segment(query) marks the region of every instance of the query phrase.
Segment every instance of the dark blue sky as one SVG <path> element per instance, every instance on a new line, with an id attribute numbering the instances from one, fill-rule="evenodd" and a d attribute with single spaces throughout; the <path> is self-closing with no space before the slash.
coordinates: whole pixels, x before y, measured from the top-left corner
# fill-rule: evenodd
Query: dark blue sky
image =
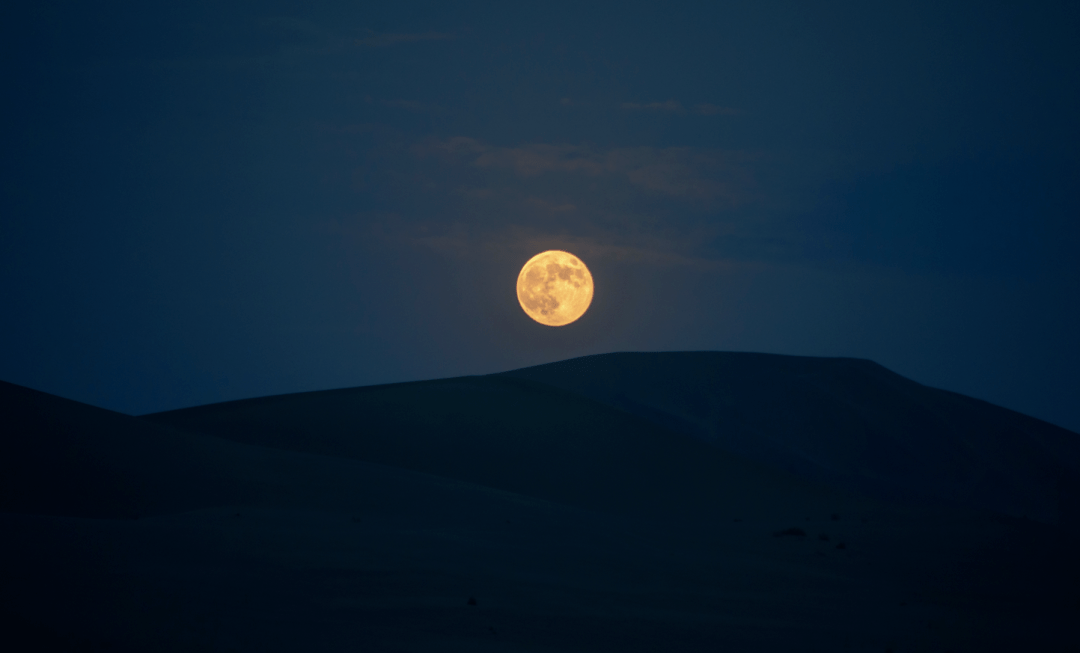
<path id="1" fill-rule="evenodd" d="M 492 372 L 591 353 L 627 350 L 732 350 L 869 358 L 923 383 L 976 396 L 1080 431 L 1080 159 L 1079 5 L 1071 2 L 972 2 L 492 3 L 218 2 L 14 3 L 3 10 L 3 108 L 0 216 L 0 379 L 133 414 L 265 394 Z M 526 259 L 548 247 L 570 250 L 589 264 L 597 283 L 595 304 L 579 322 L 558 330 L 535 325 L 518 308 L 513 285 Z"/>

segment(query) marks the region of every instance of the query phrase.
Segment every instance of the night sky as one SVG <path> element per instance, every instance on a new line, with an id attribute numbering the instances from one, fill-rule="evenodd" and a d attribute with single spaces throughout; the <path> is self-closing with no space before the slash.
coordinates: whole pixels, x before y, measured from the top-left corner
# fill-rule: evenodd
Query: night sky
<path id="1" fill-rule="evenodd" d="M 1080 61 L 1080 6 L 1073 2 L 868 2 L 584 3 L 146 2 L 70 3 L 8 2 L 2 12 L 3 108 L 0 189 L 0 379 L 133 415 L 260 395 L 496 372 L 593 353 L 621 351 L 722 350 L 868 358 L 924 384 L 965 393 L 1080 431 Z M 573 325 L 555 329 L 533 323 L 518 307 L 513 285 L 523 262 L 544 249 L 570 250 L 589 265 L 597 285 L 592 309 Z"/>

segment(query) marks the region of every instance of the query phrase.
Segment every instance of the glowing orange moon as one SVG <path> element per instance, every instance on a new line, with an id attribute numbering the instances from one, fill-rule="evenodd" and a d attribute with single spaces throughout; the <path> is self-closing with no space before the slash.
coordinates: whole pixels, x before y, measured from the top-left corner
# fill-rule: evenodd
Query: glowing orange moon
<path id="1" fill-rule="evenodd" d="M 592 275 L 583 262 L 572 254 L 559 250 L 549 250 L 532 257 L 524 266 L 519 274 L 517 282 L 517 294 L 520 305 L 526 314 L 539 323 L 550 326 L 563 326 L 579 319 L 591 304 L 594 289 Z"/>

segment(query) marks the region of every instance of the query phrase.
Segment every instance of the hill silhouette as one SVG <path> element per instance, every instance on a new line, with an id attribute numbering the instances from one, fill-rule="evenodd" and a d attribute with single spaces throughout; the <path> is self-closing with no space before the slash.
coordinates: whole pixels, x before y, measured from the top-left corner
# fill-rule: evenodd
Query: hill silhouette
<path id="1" fill-rule="evenodd" d="M 145 416 L 151 422 L 249 444 L 374 462 L 466 481 L 568 505 L 627 514 L 682 518 L 699 511 L 707 518 L 726 518 L 751 512 L 801 516 L 807 507 L 831 500 L 839 507 L 851 505 L 854 498 L 750 461 L 587 398 L 546 385 L 505 376 L 484 376 L 308 393 L 229 402 Z"/>
<path id="2" fill-rule="evenodd" d="M 505 651 L 1076 650 L 1077 540 L 1069 529 L 1076 435 L 989 404 L 915 384 L 866 361 L 699 352 L 595 356 L 493 375 L 268 397 L 131 417 L 0 382 L 0 529 L 0 641 L 6 650 L 403 651 L 456 650 Z"/>
<path id="3" fill-rule="evenodd" d="M 966 396 L 921 385 L 868 360 L 721 352 L 673 352 L 669 353 L 624 353 L 590 356 L 508 372 L 504 376 L 541 382 L 593 399 L 727 450 L 829 484 L 887 497 L 945 501 L 1077 528 L 1080 524 L 1080 436 L 1040 420 Z"/>

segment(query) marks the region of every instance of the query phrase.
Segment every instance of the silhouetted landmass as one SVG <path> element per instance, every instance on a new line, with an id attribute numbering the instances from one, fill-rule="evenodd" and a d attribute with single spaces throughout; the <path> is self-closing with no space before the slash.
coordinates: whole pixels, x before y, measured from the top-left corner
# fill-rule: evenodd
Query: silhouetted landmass
<path id="1" fill-rule="evenodd" d="M 0 533 L 0 645 L 4 650 L 219 651 L 692 651 L 893 650 L 959 651 L 1076 650 L 1080 576 L 1074 527 L 1077 435 L 973 399 L 917 385 L 866 361 L 702 352 L 595 356 L 496 375 L 267 397 L 133 418 L 0 382 Z"/>
<path id="2" fill-rule="evenodd" d="M 589 397 L 735 453 L 839 487 L 845 487 L 883 497 L 944 501 L 1080 528 L 1080 438 L 1063 428 L 969 397 L 915 383 L 867 360 L 839 358 L 831 359 L 748 353 L 708 352 L 667 353 L 625 353 L 590 356 L 504 373 L 510 377 L 537 381 Z"/>
<path id="3" fill-rule="evenodd" d="M 713 518 L 742 513 L 804 515 L 823 503 L 861 505 L 861 499 L 760 464 L 595 401 L 544 384 L 496 375 L 289 395 L 223 403 L 151 415 L 145 420 L 242 443 L 379 463 L 475 482 L 487 486 L 576 506 L 660 518 L 684 517 L 699 511 Z"/>

